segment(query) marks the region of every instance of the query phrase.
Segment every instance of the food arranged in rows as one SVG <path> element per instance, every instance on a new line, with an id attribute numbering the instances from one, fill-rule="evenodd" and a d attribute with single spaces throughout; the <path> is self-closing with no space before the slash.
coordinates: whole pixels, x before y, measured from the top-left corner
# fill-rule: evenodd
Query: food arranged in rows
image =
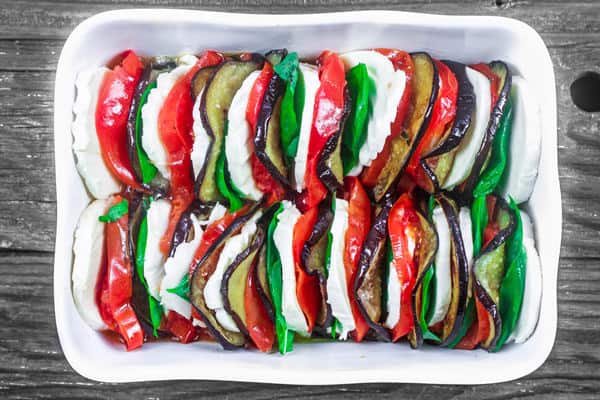
<path id="1" fill-rule="evenodd" d="M 208 51 L 196 56 L 142 58 L 129 49 L 104 66 L 79 72 L 72 130 L 77 168 L 93 200 L 81 216 L 75 233 L 72 287 L 74 302 L 83 320 L 93 329 L 114 332 L 130 351 L 151 340 L 171 337 L 183 343 L 214 339 L 226 349 L 254 347 L 261 351 L 289 352 L 297 338 L 397 342 L 406 339 L 414 349 L 425 343 L 452 348 L 499 350 L 508 342 L 525 342 L 536 328 L 541 298 L 542 277 L 531 220 L 518 206 L 529 199 L 537 176 L 541 139 L 538 105 L 530 85 L 500 61 L 470 65 L 392 49 L 374 49 L 337 53 L 325 50 L 314 60 L 300 60 L 297 54 L 280 48 L 264 55 L 253 53 L 230 54 Z"/>

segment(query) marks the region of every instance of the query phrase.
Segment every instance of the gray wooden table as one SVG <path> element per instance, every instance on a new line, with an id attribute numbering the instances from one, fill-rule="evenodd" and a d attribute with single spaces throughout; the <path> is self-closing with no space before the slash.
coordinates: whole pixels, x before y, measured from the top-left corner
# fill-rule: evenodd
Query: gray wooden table
<path id="1" fill-rule="evenodd" d="M 583 71 L 600 70 L 600 0 L 565 1 L 473 0 L 466 1 L 432 0 L 386 2 L 379 0 L 362 1 L 352 0 L 239 0 L 193 1 L 189 0 L 109 1 L 0 1 L 0 398 L 48 397 L 53 398 L 166 398 L 231 397 L 260 398 L 299 397 L 360 398 L 373 396 L 440 399 L 451 398 L 511 398 L 516 397 L 599 398 L 600 391 L 600 114 L 587 114 L 577 109 L 569 99 L 569 84 Z M 563 202 L 564 224 L 558 287 L 559 309 L 559 329 L 554 349 L 547 362 L 532 375 L 510 383 L 472 387 L 377 384 L 319 387 L 284 386 L 223 382 L 188 381 L 115 385 L 92 382 L 74 372 L 63 357 L 56 333 L 53 308 L 52 273 L 55 222 L 55 194 L 53 156 L 53 84 L 56 66 L 65 38 L 78 23 L 95 13 L 116 8 L 162 6 L 267 13 L 318 12 L 363 9 L 389 9 L 450 14 L 498 15 L 519 19 L 533 26 L 542 36 L 550 50 L 557 78 L 559 165 Z"/>

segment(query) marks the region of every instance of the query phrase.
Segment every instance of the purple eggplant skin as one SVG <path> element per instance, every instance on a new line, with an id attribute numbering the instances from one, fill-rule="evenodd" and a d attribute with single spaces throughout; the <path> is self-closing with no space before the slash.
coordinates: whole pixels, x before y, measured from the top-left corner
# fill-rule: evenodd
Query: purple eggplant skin
<path id="1" fill-rule="evenodd" d="M 176 248 L 182 243 L 190 241 L 190 235 L 196 234 L 192 231 L 193 227 L 193 223 L 190 216 L 193 214 L 203 220 L 207 219 L 212 208 L 211 204 L 202 203 L 195 199 L 181 215 L 173 234 L 170 245 L 168 257 L 173 257 L 175 254 Z"/>
<path id="2" fill-rule="evenodd" d="M 257 286 L 257 291 L 271 323 L 275 323 L 275 313 L 273 304 L 268 285 L 268 279 L 266 267 L 266 246 L 262 246 L 259 252 L 257 262 L 251 272 L 255 274 L 255 281 L 260 283 Z"/>
<path id="3" fill-rule="evenodd" d="M 209 309 L 206 305 L 203 293 L 206 283 L 214 271 L 220 254 L 226 240 L 240 231 L 245 223 L 259 210 L 262 205 L 260 202 L 252 206 L 248 212 L 235 219 L 232 223 L 215 241 L 207 250 L 198 262 L 193 267 L 193 271 L 190 286 L 190 299 L 193 306 L 201 316 L 211 334 L 221 345 L 226 350 L 234 350 L 243 347 L 247 344 L 247 338 L 241 333 L 228 331 L 219 324 L 213 311 Z"/>
<path id="4" fill-rule="evenodd" d="M 448 136 L 438 146 L 422 158 L 427 159 L 432 157 L 436 157 L 449 152 L 457 148 L 464 137 L 471 123 L 472 115 L 475 109 L 476 100 L 473 87 L 466 74 L 466 65 L 452 61 L 444 60 L 443 63 L 453 72 L 457 79 L 458 83 L 458 91 L 456 112 L 456 116 L 452 127 Z"/>
<path id="5" fill-rule="evenodd" d="M 366 237 L 359 259 L 358 269 L 353 286 L 354 293 L 357 300 L 358 309 L 378 340 L 388 342 L 392 340 L 389 333 L 381 324 L 383 317 L 382 307 L 383 299 L 382 297 L 384 281 L 383 267 L 386 260 L 386 246 L 388 227 L 387 228 L 389 213 L 394 203 L 391 196 L 386 196 L 383 201 L 380 209 Z M 379 308 L 379 315 L 374 318 L 373 312 L 369 313 L 368 308 Z M 377 285 L 380 294 L 372 293 L 377 291 Z M 363 287 L 365 280 L 367 284 L 364 289 Z M 365 304 L 368 302 L 376 304 Z"/>
<path id="6" fill-rule="evenodd" d="M 325 259 L 328 240 L 327 235 L 330 229 L 333 218 L 333 213 L 331 210 L 331 195 L 328 198 L 321 202 L 318 207 L 317 221 L 314 226 L 309 237 L 304 244 L 301 251 L 300 260 L 300 267 L 308 274 L 312 276 L 317 276 L 321 295 L 321 306 L 313 333 L 316 335 L 327 336 L 327 329 L 333 321 L 333 318 L 330 305 L 327 301 L 327 275 L 325 263 Z"/>
<path id="7" fill-rule="evenodd" d="M 501 84 L 498 90 L 498 99 L 493 108 L 483 141 L 478 152 L 470 174 L 467 178 L 461 191 L 463 195 L 470 196 L 489 157 L 496 132 L 499 126 L 509 98 L 512 86 L 512 75 L 507 65 L 501 61 L 494 61 L 489 64 L 493 72 L 500 77 Z"/>
<path id="8" fill-rule="evenodd" d="M 496 348 L 496 343 L 501 333 L 502 327 L 502 322 L 498 306 L 476 277 L 473 284 L 475 293 L 478 299 L 492 318 L 494 327 L 493 336 L 487 345 L 481 344 L 481 347 L 490 350 Z M 493 215 L 497 215 L 499 210 L 509 216 L 509 221 L 506 227 L 500 230 L 496 235 L 482 250 L 474 262 L 474 271 L 478 261 L 482 256 L 495 250 L 503 244 L 514 232 L 516 225 L 515 217 L 505 200 L 501 196 L 496 196 L 496 208 Z"/>
<path id="9" fill-rule="evenodd" d="M 276 74 L 274 74 L 269 83 L 265 92 L 257 120 L 257 124 L 254 139 L 255 153 L 260 162 L 264 165 L 269 172 L 286 190 L 291 191 L 292 187 L 287 176 L 287 172 L 279 170 L 274 162 L 269 156 L 267 152 L 267 146 L 269 130 L 269 126 L 274 112 L 285 90 L 286 85 L 285 81 Z M 282 154 L 281 147 L 277 151 Z"/>
<path id="10" fill-rule="evenodd" d="M 326 142 L 319 156 L 316 167 L 317 176 L 328 190 L 333 193 L 341 189 L 343 185 L 343 170 L 341 158 L 341 139 L 344 128 L 351 111 L 351 99 L 348 87 L 346 87 L 344 95 L 344 105 L 338 129 Z"/>
<path id="11" fill-rule="evenodd" d="M 415 66 L 415 75 L 412 80 L 412 102 L 413 110 L 409 114 L 405 132 L 407 132 L 409 137 L 408 150 L 402 159 L 398 160 L 401 165 L 396 173 L 394 178 L 381 187 L 377 185 L 368 193 L 375 202 L 379 202 L 383 197 L 390 194 L 396 196 L 397 189 L 404 170 L 413 153 L 424 135 L 430 123 L 434 106 L 439 92 L 439 75 L 437 67 L 431 56 L 425 52 L 416 52 L 410 54 L 413 59 Z M 433 74 L 431 88 L 420 87 L 417 81 L 416 76 L 417 62 L 424 62 L 430 65 Z M 419 93 L 429 95 L 421 114 L 414 110 Z M 410 137 L 414 131 L 414 137 Z"/>
<path id="12" fill-rule="evenodd" d="M 447 315 L 444 320 L 442 339 L 441 346 L 446 346 L 454 341 L 462 325 L 466 311 L 468 301 L 469 271 L 468 258 L 466 254 L 458 215 L 459 209 L 455 202 L 445 194 L 440 194 L 436 196 L 436 202 L 441 206 L 449 225 L 452 243 L 452 267 L 451 271 L 452 287 L 452 292 L 451 301 Z"/>
<path id="13" fill-rule="evenodd" d="M 223 276 L 220 291 L 222 297 L 224 301 L 224 308 L 232 317 L 236 325 L 242 334 L 249 340 L 250 338 L 245 321 L 245 317 L 236 312 L 235 306 L 230 299 L 234 296 L 241 296 L 243 305 L 243 297 L 248 275 L 253 270 L 253 265 L 264 242 L 266 235 L 266 231 L 259 226 L 253 238 L 248 247 L 241 252 L 227 268 Z M 232 289 L 229 283 L 231 279 L 237 272 L 243 274 L 243 287 Z"/>

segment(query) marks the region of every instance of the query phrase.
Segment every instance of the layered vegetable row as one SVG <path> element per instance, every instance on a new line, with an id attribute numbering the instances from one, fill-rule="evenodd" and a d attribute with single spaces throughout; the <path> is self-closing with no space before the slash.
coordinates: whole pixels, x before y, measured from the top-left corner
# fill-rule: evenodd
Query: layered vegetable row
<path id="1" fill-rule="evenodd" d="M 470 65 L 392 49 L 359 50 L 341 54 L 326 50 L 313 62 L 301 61 L 296 53 L 282 49 L 261 53 L 224 54 L 209 50 L 197 56 L 141 58 L 131 49 L 116 57 L 107 66 L 83 71 L 77 76 L 72 134 L 77 167 L 94 201 L 83 212 L 74 236 L 73 297 L 81 317 L 94 329 L 115 332 L 130 351 L 153 339 L 172 337 L 184 343 L 213 338 L 225 348 L 255 347 L 261 351 L 290 352 L 297 336 L 396 342 L 406 338 L 414 349 L 426 342 L 451 348 L 499 350 L 510 341 L 523 342 L 535 331 L 541 298 L 541 272 L 530 219 L 517 205 L 528 201 L 537 175 L 541 138 L 537 105 L 532 90 L 501 61 Z"/>

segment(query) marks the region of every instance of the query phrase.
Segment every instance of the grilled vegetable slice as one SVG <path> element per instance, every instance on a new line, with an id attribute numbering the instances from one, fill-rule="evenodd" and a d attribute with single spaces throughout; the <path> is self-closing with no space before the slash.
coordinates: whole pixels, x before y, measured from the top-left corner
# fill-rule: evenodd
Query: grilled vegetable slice
<path id="1" fill-rule="evenodd" d="M 199 312 L 213 337 L 227 350 L 232 350 L 244 346 L 247 342 L 246 338 L 243 333 L 230 331 L 226 329 L 219 323 L 213 310 L 208 308 L 204 295 L 204 289 L 210 277 L 214 272 L 221 252 L 227 239 L 239 233 L 243 226 L 259 209 L 260 203 L 258 203 L 245 212 L 240 214 L 210 245 L 204 252 L 194 268 L 190 284 L 190 299 L 195 309 Z"/>
<path id="2" fill-rule="evenodd" d="M 191 81 L 190 89 L 191 93 L 193 99 L 196 99 L 202 92 L 210 80 L 212 76 L 218 68 L 218 66 L 208 66 L 200 69 L 196 72 Z"/>
<path id="3" fill-rule="evenodd" d="M 215 175 L 217 161 L 222 150 L 222 145 L 224 138 L 227 113 L 233 97 L 247 76 L 252 72 L 259 69 L 262 63 L 253 59 L 249 61 L 228 61 L 222 64 L 214 73 L 207 83 L 205 89 L 202 93 L 201 106 L 201 115 L 204 127 L 211 140 L 205 162 L 196 180 L 196 187 L 197 197 L 204 202 L 218 201 L 223 199 L 216 185 Z"/>

